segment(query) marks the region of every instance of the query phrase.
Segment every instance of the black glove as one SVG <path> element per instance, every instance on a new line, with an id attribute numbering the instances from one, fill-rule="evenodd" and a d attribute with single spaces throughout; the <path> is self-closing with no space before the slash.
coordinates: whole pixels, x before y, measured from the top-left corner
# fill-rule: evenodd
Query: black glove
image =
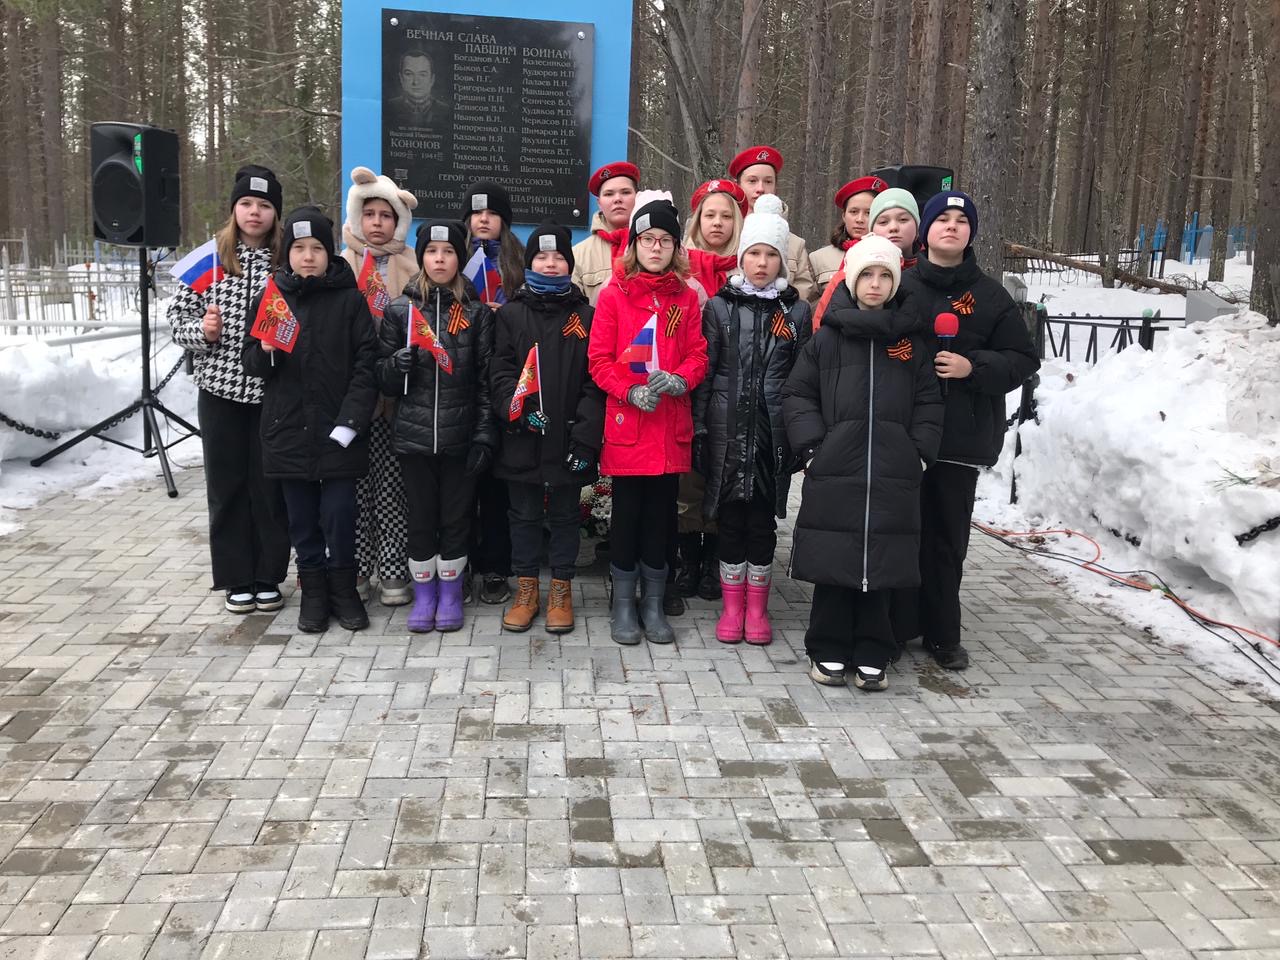
<path id="1" fill-rule="evenodd" d="M 396 371 L 402 374 L 407 374 L 416 364 L 418 359 L 419 347 L 415 345 L 411 347 L 404 347 L 400 348 L 392 355 Z"/>
<path id="2" fill-rule="evenodd" d="M 796 452 L 793 456 L 788 470 L 792 473 L 799 472 L 803 470 L 807 470 L 810 464 L 816 456 L 820 445 L 808 447 Z"/>
<path id="3" fill-rule="evenodd" d="M 694 436 L 692 443 L 692 469 L 705 478 L 707 472 L 706 468 L 709 458 L 706 434 Z"/>
<path id="4" fill-rule="evenodd" d="M 565 459 L 565 466 L 568 471 L 572 473 L 583 473 L 590 469 L 594 462 L 594 455 L 584 450 L 576 448 L 570 450 Z"/>
<path id="5" fill-rule="evenodd" d="M 656 409 L 660 398 L 659 394 L 650 387 L 643 385 L 635 385 L 628 390 L 627 397 L 628 402 L 643 412 L 650 413 Z"/>
<path id="6" fill-rule="evenodd" d="M 542 411 L 535 409 L 526 414 L 525 418 L 528 428 L 532 431 L 545 434 L 550 422 L 550 418 Z"/>
<path id="7" fill-rule="evenodd" d="M 491 462 L 492 458 L 489 448 L 481 444 L 473 444 L 467 455 L 465 470 L 466 476 L 475 477 L 485 472 Z"/>

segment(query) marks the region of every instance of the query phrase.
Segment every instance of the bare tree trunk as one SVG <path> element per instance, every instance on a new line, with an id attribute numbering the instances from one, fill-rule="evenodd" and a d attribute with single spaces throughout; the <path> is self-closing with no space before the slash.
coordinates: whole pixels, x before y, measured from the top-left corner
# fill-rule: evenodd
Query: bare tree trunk
<path id="1" fill-rule="evenodd" d="M 1182 121 L 1172 154 L 1169 181 L 1169 196 L 1165 206 L 1167 227 L 1166 251 L 1170 257 L 1179 257 L 1182 243 L 1187 210 L 1195 132 L 1198 118 L 1204 56 L 1205 33 L 1210 9 L 1214 0 L 1187 0 L 1188 20 L 1192 25 L 1185 36 L 1181 69 L 1183 78 Z"/>
<path id="2" fill-rule="evenodd" d="M 32 120 L 28 108 L 29 101 L 22 95 L 26 87 L 22 74 L 22 18 L 14 6 L 6 3 L 5 30 L 5 70 L 6 92 L 11 107 L 12 133 L 31 129 Z M 22 228 L 31 226 L 34 222 L 31 185 L 18 176 L 6 176 L 10 212 L 17 228 L 10 236 L 20 237 Z M 14 148 L 14 157 L 25 169 L 32 169 L 28 137 L 11 136 L 10 141 Z"/>
<path id="3" fill-rule="evenodd" d="M 881 89 L 881 77 L 883 70 L 883 52 L 885 45 L 888 0 L 873 0 L 871 41 L 867 53 L 867 66 L 862 127 L 863 133 L 858 165 L 859 176 L 865 174 L 873 165 L 873 146 L 878 147 L 882 141 L 880 137 L 880 104 L 876 95 Z"/>
<path id="4" fill-rule="evenodd" d="M 1255 210 L 1255 222 L 1257 233 L 1250 303 L 1252 308 L 1268 317 L 1272 324 L 1280 324 L 1280 195 L 1274 187 L 1280 180 L 1280 111 L 1274 110 L 1274 105 L 1280 103 L 1280 5 L 1271 0 L 1262 0 L 1254 9 L 1255 44 L 1260 54 L 1261 73 L 1265 78 L 1265 90 L 1261 100 L 1273 106 L 1263 112 L 1258 151 L 1261 161 L 1257 206 Z"/>
<path id="5" fill-rule="evenodd" d="M 1042 237 L 1039 213 L 1038 189 L 1044 155 L 1052 146 L 1048 141 L 1047 125 L 1048 115 L 1047 107 L 1049 79 L 1051 0 L 1032 0 L 1035 4 L 1035 24 L 1031 52 L 1030 79 L 1027 94 L 1026 127 L 1019 193 L 1021 211 L 1020 222 L 1021 234 L 1038 240 Z"/>
<path id="6" fill-rule="evenodd" d="M 1199 104 L 1199 113 L 1192 168 L 1194 176 L 1190 185 L 1190 199 L 1189 208 L 1191 212 L 1201 212 L 1200 223 L 1202 227 L 1207 220 L 1205 193 L 1206 178 L 1210 161 L 1210 116 L 1221 115 L 1215 104 L 1215 85 L 1217 81 L 1217 67 L 1219 60 L 1225 58 L 1225 49 L 1229 41 L 1230 25 L 1228 21 L 1225 31 L 1222 26 L 1222 4 L 1231 0 L 1210 0 L 1210 12 L 1209 29 L 1213 39 L 1207 44 L 1202 79 L 1203 84 Z"/>
<path id="7" fill-rule="evenodd" d="M 893 63 L 897 71 L 890 81 L 891 98 L 887 124 L 885 130 L 885 142 L 880 151 L 883 161 L 874 165 L 879 166 L 889 163 L 906 161 L 906 135 L 908 128 L 908 84 L 903 70 L 908 61 L 911 42 L 911 4 L 904 0 L 894 5 L 897 13 L 895 43 Z"/>
<path id="8" fill-rule="evenodd" d="M 51 243 L 55 250 L 66 234 L 66 217 L 63 185 L 66 176 L 63 167 L 62 105 L 61 86 L 62 75 L 58 7 L 55 1 L 37 23 L 40 65 L 41 136 L 47 171 L 54 182 L 46 197 L 48 230 Z"/>
<path id="9" fill-rule="evenodd" d="M 969 65 L 973 28 L 973 0 L 952 0 L 947 9 L 951 27 L 946 32 L 946 70 L 944 80 L 939 86 L 946 90 L 946 112 L 939 120 L 938 143 L 945 145 L 941 155 L 933 158 L 934 162 L 950 166 L 955 172 L 958 182 L 963 182 L 964 174 L 965 135 L 968 124 Z"/>
<path id="10" fill-rule="evenodd" d="M 1055 233 L 1054 227 L 1055 207 L 1054 202 L 1057 168 L 1057 159 L 1061 143 L 1060 117 L 1063 94 L 1063 58 L 1065 38 L 1068 29 L 1065 0 L 1058 0 L 1052 64 L 1049 82 L 1051 90 L 1045 149 L 1041 154 L 1039 174 L 1039 198 L 1036 223 L 1044 225 L 1038 229 L 1042 237 L 1050 244 L 1054 243 Z"/>
<path id="11" fill-rule="evenodd" d="M 735 151 L 739 151 L 753 144 L 754 120 L 757 100 L 756 83 L 759 72 L 763 30 L 764 0 L 742 0 L 742 25 L 740 39 L 742 66 L 739 78 L 733 142 Z"/>
<path id="12" fill-rule="evenodd" d="M 973 192 L 983 215 L 982 229 L 974 246 L 978 259 L 992 275 L 999 277 L 1002 272 L 1005 230 L 1012 210 L 1008 187 L 1011 180 L 1011 159 L 1006 140 L 1007 132 L 1013 127 L 1017 105 L 1016 77 L 1018 54 L 1015 43 L 1015 20 L 1021 13 L 1021 3 L 1016 0 L 979 0 L 980 21 L 977 44 L 976 83 L 976 124 L 973 155 Z"/>
<path id="13" fill-rule="evenodd" d="M 942 0 L 923 0 L 923 19 L 920 39 L 919 84 L 914 102 L 921 105 L 941 103 L 939 76 L 942 65 Z M 926 152 L 937 151 L 942 142 L 938 132 L 947 119 L 940 110 L 925 108 L 917 114 L 911 129 L 915 134 L 914 142 L 909 132 L 908 142 L 914 144 L 910 152 L 911 162 L 920 162 L 928 159 Z"/>
<path id="14" fill-rule="evenodd" d="M 1216 137 L 1217 141 L 1211 188 L 1211 222 L 1214 228 L 1208 277 L 1210 281 L 1221 282 L 1224 278 L 1234 181 L 1234 164 L 1239 125 L 1241 121 L 1240 68 L 1247 55 L 1246 28 L 1244 20 L 1245 0 L 1228 0 L 1231 24 L 1229 46 L 1231 68 L 1227 70 Z"/>

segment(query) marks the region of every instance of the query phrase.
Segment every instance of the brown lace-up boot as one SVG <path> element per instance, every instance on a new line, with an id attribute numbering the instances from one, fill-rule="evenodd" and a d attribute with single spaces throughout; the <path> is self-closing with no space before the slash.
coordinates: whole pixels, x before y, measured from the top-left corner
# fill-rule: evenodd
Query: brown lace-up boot
<path id="1" fill-rule="evenodd" d="M 561 634 L 570 632 L 574 629 L 575 621 L 572 600 L 572 581 L 556 579 L 552 579 L 549 593 L 546 620 L 546 630 L 553 634 Z"/>
<path id="2" fill-rule="evenodd" d="M 540 611 L 539 582 L 538 577 L 519 577 L 515 596 L 511 605 L 504 614 L 503 627 L 514 632 L 526 632 Z"/>

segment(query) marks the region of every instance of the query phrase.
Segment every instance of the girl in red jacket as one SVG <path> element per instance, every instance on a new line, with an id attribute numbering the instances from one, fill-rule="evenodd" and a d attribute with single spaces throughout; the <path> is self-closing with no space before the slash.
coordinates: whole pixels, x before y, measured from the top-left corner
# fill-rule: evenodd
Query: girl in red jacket
<path id="1" fill-rule="evenodd" d="M 669 515 L 675 502 L 679 475 L 691 469 L 692 418 L 689 392 L 706 376 L 707 354 L 696 293 L 687 285 L 688 259 L 681 245 L 679 216 L 668 194 L 641 194 L 637 201 L 624 254 L 615 265 L 612 280 L 600 293 L 590 335 L 588 354 L 591 377 L 607 393 L 601 473 L 614 477 L 611 534 L 611 575 L 613 586 L 610 635 L 616 643 L 634 645 L 644 636 L 652 643 L 672 643 L 675 635 L 663 612 Z M 642 578 L 643 589 L 638 612 L 635 587 Z"/>

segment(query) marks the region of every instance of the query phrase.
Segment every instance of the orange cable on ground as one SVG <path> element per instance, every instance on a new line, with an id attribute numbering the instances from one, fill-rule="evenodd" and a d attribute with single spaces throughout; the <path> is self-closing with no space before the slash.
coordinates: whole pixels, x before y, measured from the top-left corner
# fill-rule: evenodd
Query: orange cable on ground
<path id="1" fill-rule="evenodd" d="M 1081 567 L 1123 585 L 1151 592 L 1159 592 L 1195 618 L 1207 623 L 1244 633 L 1280 649 L 1280 641 L 1246 627 L 1213 618 L 1192 607 L 1168 589 L 1144 581 L 1134 580 L 1094 566 L 1101 559 L 1102 550 L 1098 542 L 1087 534 L 1067 528 L 1025 531 L 1012 531 L 993 528 L 972 520 L 972 525 L 981 531 L 999 539 L 1022 537 L 1043 536 L 1057 534 L 1083 539 L 1093 546 L 1095 553 L 1094 557 L 1080 562 Z"/>

